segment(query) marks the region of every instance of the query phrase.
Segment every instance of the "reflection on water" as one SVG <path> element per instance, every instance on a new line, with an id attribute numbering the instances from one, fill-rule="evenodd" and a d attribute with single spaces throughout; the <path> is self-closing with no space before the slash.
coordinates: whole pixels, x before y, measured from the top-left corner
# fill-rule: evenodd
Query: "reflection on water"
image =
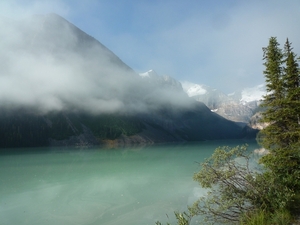
<path id="1" fill-rule="evenodd" d="M 192 179 L 193 173 L 199 170 L 199 162 L 210 156 L 217 146 L 243 144 L 243 141 L 207 142 L 190 144 L 172 145 L 159 145 L 140 148 L 106 149 L 95 148 L 91 149 L 65 149 L 61 148 L 35 149 L 19 149 L 19 154 L 0 154 L 0 218 L 1 224 L 21 225 L 26 224 L 35 225 L 71 225 L 75 224 L 104 225 L 116 224 L 131 225 L 155 224 L 155 221 L 170 222 L 174 220 L 173 211 L 183 210 L 205 192 Z M 251 149 L 258 148 L 254 142 L 249 144 Z"/>

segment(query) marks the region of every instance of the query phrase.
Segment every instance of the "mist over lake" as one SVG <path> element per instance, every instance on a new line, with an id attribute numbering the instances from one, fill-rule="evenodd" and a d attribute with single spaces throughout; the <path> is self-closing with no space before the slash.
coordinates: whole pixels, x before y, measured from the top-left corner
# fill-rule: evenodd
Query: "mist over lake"
<path id="1" fill-rule="evenodd" d="M 48 224 L 65 225 L 82 224 L 124 224 L 133 225 L 154 224 L 158 220 L 164 223 L 175 221 L 173 212 L 184 210 L 205 192 L 192 178 L 193 174 L 200 169 L 199 163 L 211 156 L 215 148 L 226 145 L 233 146 L 248 143 L 250 151 L 259 148 L 255 141 L 230 141 L 226 140 L 174 145 L 169 144 L 117 149 L 104 149 L 99 148 L 79 149 L 69 148 L 17 149 L 13 154 L 8 151 L 0 154 L 0 218 L 1 224 L 11 225 L 20 224 L 18 225 L 29 224 L 33 225 Z"/>

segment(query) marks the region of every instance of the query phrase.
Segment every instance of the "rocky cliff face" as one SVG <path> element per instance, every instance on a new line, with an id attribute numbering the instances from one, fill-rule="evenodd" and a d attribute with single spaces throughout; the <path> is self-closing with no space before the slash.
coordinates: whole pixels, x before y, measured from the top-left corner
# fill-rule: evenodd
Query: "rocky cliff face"
<path id="1" fill-rule="evenodd" d="M 253 115 L 253 109 L 249 107 L 246 105 L 242 105 L 238 103 L 234 102 L 232 102 L 225 104 L 227 103 L 220 104 L 216 110 L 212 110 L 216 113 L 222 116 L 227 119 L 238 122 L 241 122 L 248 123 Z"/>
<path id="2" fill-rule="evenodd" d="M 258 112 L 254 114 L 251 118 L 249 124 L 249 126 L 253 128 L 254 129 L 261 130 L 268 126 L 270 124 L 268 123 L 262 123 L 261 121 L 262 117 L 261 112 Z"/>

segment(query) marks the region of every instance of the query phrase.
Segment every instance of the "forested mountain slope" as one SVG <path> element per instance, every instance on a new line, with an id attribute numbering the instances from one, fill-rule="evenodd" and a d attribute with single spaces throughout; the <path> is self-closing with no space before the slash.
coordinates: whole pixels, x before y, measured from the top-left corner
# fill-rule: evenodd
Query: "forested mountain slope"
<path id="1" fill-rule="evenodd" d="M 189 98 L 182 88 L 173 85 L 168 79 L 157 82 L 152 82 L 141 77 L 101 43 L 61 17 L 55 14 L 34 16 L 20 22 L 2 18 L 0 22 L 1 46 L 3 50 L 0 56 L 6 62 L 0 69 L 0 148 L 59 145 L 96 145 L 111 142 L 122 144 L 211 140 L 215 139 L 255 137 L 255 131 L 212 113 L 205 105 Z"/>

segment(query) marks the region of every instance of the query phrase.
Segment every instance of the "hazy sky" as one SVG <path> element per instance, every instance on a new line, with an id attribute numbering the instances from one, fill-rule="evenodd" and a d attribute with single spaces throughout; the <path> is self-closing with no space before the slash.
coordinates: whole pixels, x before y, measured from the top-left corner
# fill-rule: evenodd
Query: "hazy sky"
<path id="1" fill-rule="evenodd" d="M 268 39 L 272 36 L 276 36 L 282 47 L 287 36 L 293 44 L 295 52 L 300 54 L 300 31 L 299 27 L 300 15 L 300 0 L 294 0 L 204 0 L 144 0 L 53 0 L 49 1 L 19 0 L 1 0 L 0 5 L 0 12 L 1 16 L 22 17 L 32 14 L 55 12 L 68 20 L 109 48 L 127 64 L 137 72 L 144 72 L 153 68 L 158 74 L 171 76 L 179 80 L 204 84 L 228 93 L 243 87 L 251 87 L 264 82 L 262 60 L 262 48 L 268 44 Z"/>

